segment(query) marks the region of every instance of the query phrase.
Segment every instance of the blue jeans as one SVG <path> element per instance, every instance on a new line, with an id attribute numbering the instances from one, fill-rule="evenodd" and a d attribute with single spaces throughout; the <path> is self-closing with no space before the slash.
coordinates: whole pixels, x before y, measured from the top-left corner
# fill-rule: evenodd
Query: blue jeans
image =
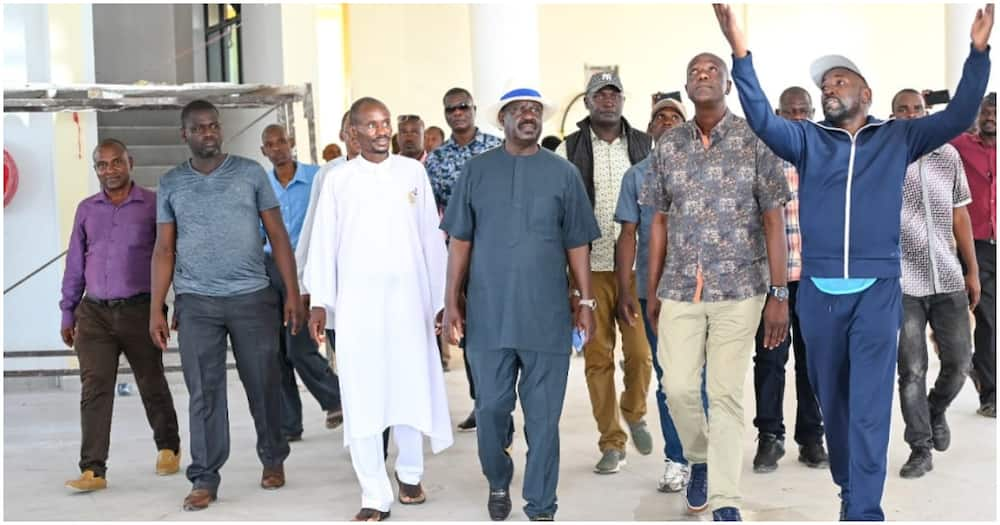
<path id="1" fill-rule="evenodd" d="M 666 396 L 662 384 L 663 371 L 657 357 L 657 335 L 652 331 L 651 324 L 646 320 L 647 300 L 639 299 L 642 317 L 644 321 L 645 331 L 652 353 L 653 366 L 656 376 L 656 396 L 662 435 L 665 441 L 664 452 L 666 458 L 672 461 L 686 465 L 687 461 L 684 456 L 682 445 L 666 403 Z M 702 393 L 703 405 L 707 414 L 708 402 L 703 373 Z"/>

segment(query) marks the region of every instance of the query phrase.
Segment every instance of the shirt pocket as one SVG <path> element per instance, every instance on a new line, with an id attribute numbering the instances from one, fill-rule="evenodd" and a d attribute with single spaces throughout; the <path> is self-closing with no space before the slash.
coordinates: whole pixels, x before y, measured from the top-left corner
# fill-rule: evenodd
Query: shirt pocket
<path id="1" fill-rule="evenodd" d="M 536 234 L 545 240 L 555 240 L 557 241 L 561 239 L 561 228 L 562 218 L 561 209 L 558 199 L 553 196 L 544 196 L 540 197 L 535 197 L 532 201 L 529 216 L 529 229 L 532 233 Z"/>
<path id="2" fill-rule="evenodd" d="M 130 247 L 145 247 L 152 248 L 156 238 L 155 223 L 151 222 L 149 223 L 127 224 L 123 225 L 123 241 Z"/>

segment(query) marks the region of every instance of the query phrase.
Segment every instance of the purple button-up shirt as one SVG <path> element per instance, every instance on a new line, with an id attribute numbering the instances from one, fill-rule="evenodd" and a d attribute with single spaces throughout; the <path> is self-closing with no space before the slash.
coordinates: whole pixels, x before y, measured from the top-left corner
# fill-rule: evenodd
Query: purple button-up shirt
<path id="1" fill-rule="evenodd" d="M 111 203 L 103 191 L 85 199 L 78 206 L 68 249 L 60 305 L 63 328 L 75 326 L 74 310 L 81 301 L 84 290 L 89 297 L 106 300 L 125 298 L 150 291 L 150 264 L 156 236 L 156 193 L 133 184 L 126 200 L 117 206 Z"/>

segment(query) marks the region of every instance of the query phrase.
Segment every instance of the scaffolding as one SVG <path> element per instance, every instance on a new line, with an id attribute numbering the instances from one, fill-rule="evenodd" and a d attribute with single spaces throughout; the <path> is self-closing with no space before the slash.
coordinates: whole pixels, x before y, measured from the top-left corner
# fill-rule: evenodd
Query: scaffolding
<path id="1" fill-rule="evenodd" d="M 261 84 L 194 83 L 178 85 L 145 84 L 141 85 L 101 84 L 85 85 L 26 84 L 22 87 L 4 86 L 4 113 L 29 112 L 163 110 L 179 110 L 192 100 L 203 99 L 222 109 L 238 109 L 269 108 L 266 112 L 229 138 L 238 137 L 272 112 L 277 112 L 278 123 L 286 128 L 289 138 L 295 138 L 294 104 L 301 103 L 308 130 L 310 161 L 317 165 L 318 154 L 316 141 L 315 116 L 311 84 L 279 86 Z"/>

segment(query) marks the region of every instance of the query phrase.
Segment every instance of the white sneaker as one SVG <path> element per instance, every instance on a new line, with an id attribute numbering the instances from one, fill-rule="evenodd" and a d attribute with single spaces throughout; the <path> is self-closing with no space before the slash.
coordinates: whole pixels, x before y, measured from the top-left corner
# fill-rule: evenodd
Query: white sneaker
<path id="1" fill-rule="evenodd" d="M 666 465 L 663 475 L 658 481 L 658 491 L 667 493 L 676 492 L 683 490 L 687 483 L 689 476 L 689 467 L 680 463 L 674 462 L 670 459 L 666 459 Z"/>

